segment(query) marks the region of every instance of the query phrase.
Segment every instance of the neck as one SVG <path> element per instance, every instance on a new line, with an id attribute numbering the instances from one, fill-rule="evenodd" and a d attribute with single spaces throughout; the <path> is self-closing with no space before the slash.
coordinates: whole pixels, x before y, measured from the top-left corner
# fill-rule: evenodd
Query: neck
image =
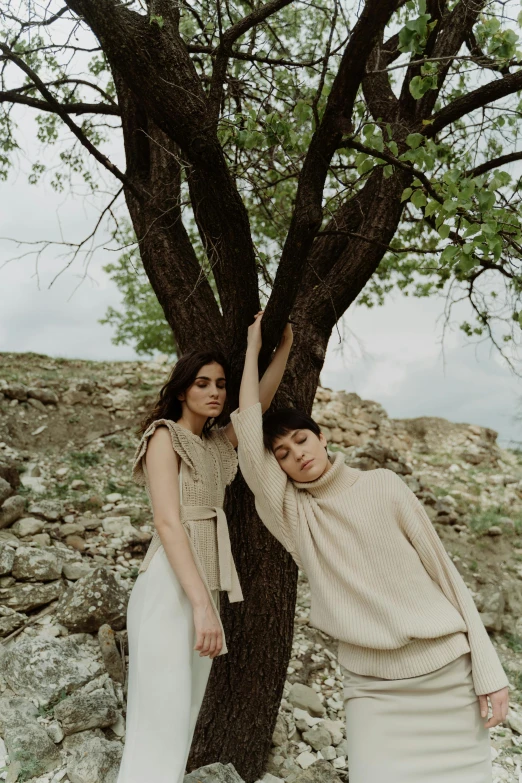
<path id="1" fill-rule="evenodd" d="M 176 423 L 196 435 L 200 437 L 202 436 L 203 429 L 208 418 L 197 414 L 196 414 L 186 409 L 184 409 L 181 417 L 177 421 Z"/>

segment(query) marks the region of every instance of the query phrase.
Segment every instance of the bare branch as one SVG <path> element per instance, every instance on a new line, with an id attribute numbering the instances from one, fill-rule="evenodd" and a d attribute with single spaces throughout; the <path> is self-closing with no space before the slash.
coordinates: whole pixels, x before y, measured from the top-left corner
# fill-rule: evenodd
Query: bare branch
<path id="1" fill-rule="evenodd" d="M 105 168 L 125 185 L 137 198 L 141 198 L 141 194 L 137 189 L 132 181 L 122 172 L 104 155 L 97 149 L 83 132 L 71 119 L 67 113 L 46 86 L 35 71 L 31 68 L 16 54 L 12 51 L 4 44 L 0 42 L 0 49 L 6 58 L 18 66 L 33 82 L 35 86 L 50 106 L 54 107 L 55 112 L 69 128 L 91 155 Z"/>
<path id="2" fill-rule="evenodd" d="M 519 151 L 497 157 L 489 161 L 487 161 L 474 168 L 467 171 L 464 176 L 469 177 L 477 177 L 493 169 L 522 159 L 522 151 Z"/>
<path id="3" fill-rule="evenodd" d="M 73 114 L 77 115 L 90 114 L 107 115 L 120 116 L 119 108 L 114 104 L 110 104 L 94 103 L 90 104 L 84 103 L 59 103 L 61 111 L 67 114 Z M 6 102 L 20 105 L 24 105 L 44 111 L 59 114 L 54 104 L 22 94 L 15 89 L 10 91 L 0 91 L 0 103 Z"/>

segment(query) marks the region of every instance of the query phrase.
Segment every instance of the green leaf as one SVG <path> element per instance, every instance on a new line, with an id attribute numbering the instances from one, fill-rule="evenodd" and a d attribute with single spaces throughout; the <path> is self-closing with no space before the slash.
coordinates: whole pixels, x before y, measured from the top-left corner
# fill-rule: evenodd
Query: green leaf
<path id="1" fill-rule="evenodd" d="M 438 230 L 438 233 L 442 240 L 443 239 L 447 239 L 450 233 L 450 226 L 447 224 L 442 224 Z"/>
<path id="2" fill-rule="evenodd" d="M 162 29 L 164 25 L 164 21 L 163 16 L 151 14 L 150 18 L 149 19 L 149 24 L 157 24 L 157 26 L 161 29 Z"/>
<path id="3" fill-rule="evenodd" d="M 404 189 L 402 194 L 401 197 L 401 203 L 409 199 L 413 191 L 412 187 L 407 187 L 409 188 Z"/>
<path id="4" fill-rule="evenodd" d="M 411 197 L 411 201 L 415 207 L 420 208 L 426 205 L 427 201 L 426 197 L 422 190 L 415 190 Z"/>
<path id="5" fill-rule="evenodd" d="M 439 207 L 440 206 L 438 202 L 433 199 L 431 199 L 428 203 L 424 211 L 425 216 L 428 217 L 436 213 Z"/>
<path id="6" fill-rule="evenodd" d="M 496 198 L 494 191 L 486 191 L 482 190 L 477 193 L 477 198 L 479 205 L 479 207 L 482 212 L 486 211 L 490 209 L 494 206 Z"/>
<path id="7" fill-rule="evenodd" d="M 389 164 L 391 165 L 388 165 L 384 166 L 383 171 L 384 178 L 387 179 L 391 176 L 392 176 L 394 169 L 393 165 Z"/>
<path id="8" fill-rule="evenodd" d="M 406 143 L 409 147 L 413 149 L 417 149 L 421 144 L 425 138 L 422 134 L 418 133 L 411 133 L 406 138 Z"/>

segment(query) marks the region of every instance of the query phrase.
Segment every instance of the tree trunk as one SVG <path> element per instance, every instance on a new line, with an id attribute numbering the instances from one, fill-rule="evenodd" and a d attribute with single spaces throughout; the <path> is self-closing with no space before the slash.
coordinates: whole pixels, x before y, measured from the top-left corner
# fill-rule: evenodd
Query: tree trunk
<path id="1" fill-rule="evenodd" d="M 264 772 L 281 699 L 292 647 L 297 583 L 297 568 L 291 557 L 263 525 L 256 513 L 252 494 L 239 474 L 227 494 L 226 510 L 229 523 L 232 547 L 244 595 L 244 602 L 231 605 L 223 598 L 222 615 L 229 653 L 215 660 L 197 726 L 189 762 L 189 770 L 215 761 L 232 762 L 246 783 L 254 783 Z M 274 407 L 293 405 L 310 412 L 326 350 L 325 337 L 309 333 L 307 342 L 302 335 L 294 345 L 285 379 L 274 401 Z"/>

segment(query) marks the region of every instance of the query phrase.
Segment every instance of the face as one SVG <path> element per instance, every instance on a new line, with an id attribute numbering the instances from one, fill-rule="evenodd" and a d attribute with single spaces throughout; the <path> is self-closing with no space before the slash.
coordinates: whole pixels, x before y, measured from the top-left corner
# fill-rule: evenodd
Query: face
<path id="1" fill-rule="evenodd" d="M 294 481 L 303 482 L 313 481 L 320 477 L 330 466 L 326 450 L 327 441 L 322 433 L 318 436 L 308 429 L 292 430 L 275 440 L 272 450 L 284 472 Z"/>
<path id="2" fill-rule="evenodd" d="M 215 418 L 221 414 L 226 400 L 226 380 L 223 367 L 215 362 L 201 367 L 194 381 L 180 398 L 183 408 L 183 413 L 189 412 L 193 415 L 208 418 Z"/>

